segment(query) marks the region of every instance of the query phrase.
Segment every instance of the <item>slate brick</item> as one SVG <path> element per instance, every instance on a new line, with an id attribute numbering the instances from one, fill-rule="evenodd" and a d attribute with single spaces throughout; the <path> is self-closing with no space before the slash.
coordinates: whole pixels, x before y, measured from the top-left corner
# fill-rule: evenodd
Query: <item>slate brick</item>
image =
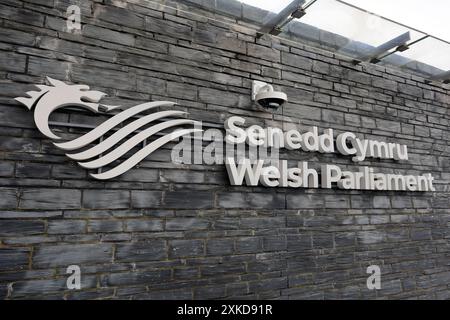
<path id="1" fill-rule="evenodd" d="M 311 107 L 303 105 L 299 105 L 289 104 L 284 106 L 283 105 L 284 113 L 286 116 L 290 116 L 297 117 L 301 119 L 307 119 L 320 120 L 321 118 L 321 109 L 316 107 Z"/>
<path id="2" fill-rule="evenodd" d="M 158 52 L 163 53 L 167 53 L 169 45 L 166 43 L 158 41 L 156 41 L 147 37 L 136 36 L 135 42 L 135 46 L 138 48 L 146 49 L 146 50 Z"/>
<path id="3" fill-rule="evenodd" d="M 227 193 L 220 193 L 217 195 L 218 201 L 218 206 L 222 208 L 241 208 L 247 206 L 246 194 L 242 193 L 233 192 L 229 192 Z"/>
<path id="4" fill-rule="evenodd" d="M 116 261 L 145 261 L 162 260 L 167 258 L 167 254 L 166 245 L 165 241 L 157 240 L 146 242 L 139 242 L 128 244 L 118 244 L 116 247 Z"/>
<path id="5" fill-rule="evenodd" d="M 312 240 L 312 244 L 314 249 L 316 249 L 333 248 L 334 244 L 334 239 L 333 234 L 323 233 L 318 233 L 313 235 Z"/>
<path id="6" fill-rule="evenodd" d="M 52 166 L 51 172 L 51 176 L 55 178 L 70 179 L 81 179 L 86 178 L 87 174 L 86 170 L 76 165 L 72 164 L 67 164 L 59 165 L 57 164 Z"/>
<path id="7" fill-rule="evenodd" d="M 34 254 L 32 259 L 34 267 L 43 267 L 68 266 L 72 264 L 82 265 L 84 264 L 107 263 L 112 261 L 112 245 L 108 244 L 76 244 L 72 245 L 63 245 L 43 246 L 38 248 Z"/>
<path id="8" fill-rule="evenodd" d="M 90 220 L 87 227 L 89 233 L 90 232 L 97 233 L 102 233 L 119 232 L 123 231 L 123 222 L 120 220 Z"/>
<path id="9" fill-rule="evenodd" d="M 0 164 L 0 177 L 9 177 L 13 175 L 14 171 L 14 162 L 10 161 L 2 161 Z"/>
<path id="10" fill-rule="evenodd" d="M 135 43 L 135 37 L 132 35 L 127 33 L 119 32 L 100 27 L 92 25 L 85 25 L 82 30 L 84 36 L 90 37 L 101 40 L 120 44 L 126 46 L 133 46 Z"/>
<path id="11" fill-rule="evenodd" d="M 192 36 L 194 40 L 198 40 L 199 42 L 207 45 L 212 44 L 217 48 L 224 50 L 224 52 L 228 51 L 241 53 L 245 54 L 246 50 L 246 43 L 239 38 L 243 37 L 240 35 L 231 33 L 231 34 L 226 33 L 224 34 L 215 29 L 209 30 L 205 29 L 201 29 L 194 28 Z M 244 38 L 248 41 L 249 38 L 244 36 Z"/>
<path id="12" fill-rule="evenodd" d="M 205 209 L 213 207 L 214 198 L 212 193 L 208 192 L 194 192 L 196 193 L 181 191 L 170 191 L 164 193 L 164 205 L 166 208 L 183 209 Z"/>
<path id="13" fill-rule="evenodd" d="M 242 97 L 236 94 L 232 93 L 225 93 L 219 90 L 200 87 L 198 93 L 200 102 L 215 104 L 227 107 L 238 107 L 244 104 L 242 102 Z"/>
<path id="14" fill-rule="evenodd" d="M 280 62 L 280 51 L 279 51 L 275 49 L 262 46 L 254 44 L 248 44 L 247 49 L 247 54 L 254 57 L 259 58 L 273 62 Z"/>
<path id="15" fill-rule="evenodd" d="M 0 196 L 1 194 L 0 201 L 0 209 L 15 209 L 17 206 L 17 191 L 16 189 L 6 188 L 0 188 Z"/>
<path id="16" fill-rule="evenodd" d="M 38 12 L 30 10 L 24 9 L 9 5 L 0 5 L 0 17 L 13 21 L 23 23 L 26 25 L 30 25 L 39 27 L 43 26 L 44 19 L 44 15 Z"/>
<path id="17" fill-rule="evenodd" d="M 350 198 L 351 203 L 351 207 L 356 209 L 365 208 L 371 208 L 372 206 L 373 201 L 373 197 L 372 197 L 368 195 L 351 195 Z"/>
<path id="18" fill-rule="evenodd" d="M 260 292 L 272 290 L 278 290 L 282 289 L 287 288 L 287 278 L 285 277 L 279 277 L 281 278 L 265 279 L 258 281 L 250 282 L 249 285 L 249 291 L 252 292 Z"/>
<path id="19" fill-rule="evenodd" d="M 375 196 L 373 199 L 373 207 L 376 208 L 390 208 L 391 206 L 390 198 L 386 196 Z"/>
<path id="20" fill-rule="evenodd" d="M 334 240 L 336 247 L 343 246 L 351 246 L 355 245 L 356 234 L 353 232 L 342 232 L 335 234 L 334 239 Z"/>
<path id="21" fill-rule="evenodd" d="M 80 208 L 81 204 L 81 193 L 79 190 L 67 189 L 26 189 L 21 191 L 21 195 L 19 204 L 19 208 L 24 209 L 42 209 L 46 210 L 65 209 L 75 209 Z"/>
<path id="22" fill-rule="evenodd" d="M 206 247 L 206 251 L 208 255 L 217 255 L 219 256 L 232 254 L 234 251 L 234 240 L 232 239 L 212 239 L 207 241 Z"/>
<path id="23" fill-rule="evenodd" d="M 181 230 L 203 230 L 208 229 L 210 225 L 210 221 L 206 219 L 198 218 L 174 218 L 166 220 L 166 230 L 170 231 Z"/>
<path id="24" fill-rule="evenodd" d="M 175 268 L 174 271 L 174 279 L 185 279 L 187 280 L 198 277 L 199 275 L 199 268 L 195 267 L 194 268 L 190 267 L 191 268 Z"/>
<path id="25" fill-rule="evenodd" d="M 348 108 L 352 109 L 356 108 L 356 104 L 355 100 L 343 98 L 337 97 L 332 97 L 331 99 L 331 103 L 334 105 Z"/>
<path id="26" fill-rule="evenodd" d="M 0 270 L 4 271 L 7 270 L 18 270 L 27 269 L 28 267 L 30 255 L 30 248 L 0 248 Z"/>
<path id="27" fill-rule="evenodd" d="M 154 33 L 160 34 L 174 38 L 179 39 L 189 39 L 191 36 L 192 28 L 183 24 L 177 24 L 171 21 L 158 19 L 149 16 L 145 16 L 145 30 Z"/>
<path id="28" fill-rule="evenodd" d="M 62 81 L 67 79 L 68 72 L 71 68 L 71 63 L 63 61 L 55 61 L 50 59 L 30 56 L 28 59 L 27 73 L 30 75 L 39 76 L 45 74 L 50 77 L 61 80 Z"/>
<path id="29" fill-rule="evenodd" d="M 83 190 L 83 207 L 90 209 L 102 209 L 106 208 L 113 209 L 130 208 L 130 191 L 114 190 Z"/>
<path id="30" fill-rule="evenodd" d="M 170 45 L 169 48 L 169 54 L 180 58 L 196 61 L 200 61 L 206 63 L 210 63 L 211 59 L 211 55 L 209 53 L 199 50 L 195 50 L 188 48 Z"/>
<path id="31" fill-rule="evenodd" d="M 349 71 L 348 74 L 348 79 L 355 82 L 365 84 L 370 84 L 371 80 L 371 76 L 362 72 L 354 71 Z"/>
<path id="32" fill-rule="evenodd" d="M 243 254 L 247 253 L 251 253 L 258 252 L 262 250 L 262 243 L 260 238 L 256 237 L 246 237 L 242 238 L 236 239 L 235 248 L 236 246 L 236 252 Z"/>
<path id="33" fill-rule="evenodd" d="M 40 151 L 40 144 L 39 140 L 35 139 L 26 138 L 8 137 L 6 140 L 4 137 L 0 137 L 0 150 L 4 151 L 23 152 L 32 153 L 36 153 Z"/>
<path id="34" fill-rule="evenodd" d="M 131 28 L 142 29 L 144 28 L 144 23 L 145 19 L 142 17 L 133 13 L 133 12 L 124 8 L 120 8 L 111 6 L 96 5 L 94 9 L 94 15 L 99 19 L 107 22 L 120 24 Z"/>
<path id="35" fill-rule="evenodd" d="M 412 206 L 412 202 L 410 197 L 404 196 L 395 196 L 391 198 L 392 208 L 397 208 L 402 209 L 411 208 Z"/>
<path id="36" fill-rule="evenodd" d="M 117 178 L 121 181 L 142 182 L 146 183 L 153 182 L 157 182 L 158 180 L 158 172 L 157 170 L 147 169 L 140 169 L 134 168 Z"/>
<path id="37" fill-rule="evenodd" d="M 257 229 L 264 228 L 277 228 L 284 227 L 286 223 L 284 217 L 256 217 L 254 218 L 241 218 L 241 220 L 240 227 L 244 229 L 247 228 L 253 228 Z"/>
<path id="38" fill-rule="evenodd" d="M 326 122 L 337 124 L 343 124 L 344 122 L 344 113 L 342 112 L 331 110 L 322 110 L 322 120 Z"/>
<path id="39" fill-rule="evenodd" d="M 361 231 L 357 233 L 358 239 L 359 242 L 363 244 L 371 244 L 380 243 L 386 240 L 385 234 L 381 231 Z"/>
<path id="40" fill-rule="evenodd" d="M 70 220 L 55 220 L 53 221 L 49 221 L 48 224 L 48 234 L 78 234 L 85 233 L 86 231 L 86 221 Z"/>
<path id="41" fill-rule="evenodd" d="M 166 93 L 166 82 L 167 81 L 156 78 L 143 76 L 138 75 L 136 78 L 136 84 L 137 90 L 138 92 L 142 92 L 154 95 L 165 95 Z"/>
<path id="42" fill-rule="evenodd" d="M 162 231 L 164 228 L 164 224 L 163 220 L 156 219 L 146 220 L 140 219 L 137 219 L 133 220 L 127 220 L 126 223 L 126 230 L 129 231 L 133 232 L 152 231 Z"/>
<path id="43" fill-rule="evenodd" d="M 197 96 L 197 87 L 195 86 L 190 85 L 181 83 L 172 82 L 168 82 L 167 85 L 167 93 L 170 97 L 188 100 L 196 100 Z"/>
<path id="44" fill-rule="evenodd" d="M 270 209 L 285 208 L 285 197 L 283 194 L 263 193 L 250 193 L 247 195 L 248 207 L 253 208 L 261 208 Z"/>
<path id="45" fill-rule="evenodd" d="M 340 209 L 338 208 L 344 209 L 349 207 L 350 203 L 349 197 L 347 196 L 332 195 L 329 195 L 325 196 L 325 207 L 327 208 Z"/>
<path id="46" fill-rule="evenodd" d="M 270 236 L 268 237 L 263 237 L 263 245 L 264 251 L 282 251 L 286 250 L 287 246 L 286 236 Z"/>
<path id="47" fill-rule="evenodd" d="M 376 124 L 378 129 L 383 130 L 385 130 L 391 132 L 400 132 L 401 130 L 401 126 L 399 122 L 392 121 L 379 119 L 376 119 Z"/>
<path id="48" fill-rule="evenodd" d="M 45 225 L 44 221 L 34 220 L 1 220 L 0 225 L 0 236 L 19 236 L 42 234 L 45 230 Z"/>
<path id="49" fill-rule="evenodd" d="M 207 277 L 215 277 L 226 276 L 227 274 L 244 273 L 246 268 L 244 264 L 240 262 L 235 263 L 231 262 L 227 262 L 227 263 L 219 265 L 208 265 L 202 266 L 200 267 L 201 271 L 201 275 Z"/>
<path id="50" fill-rule="evenodd" d="M 429 208 L 430 206 L 429 200 L 426 198 L 413 197 L 412 200 L 413 200 L 413 204 L 414 208 Z"/>
<path id="51" fill-rule="evenodd" d="M 281 52 L 281 59 L 282 63 L 287 65 L 306 70 L 311 70 L 312 68 L 312 64 L 313 64 L 311 60 L 307 58 L 289 53 L 285 52 Z"/>
<path id="52" fill-rule="evenodd" d="M 5 54 L 3 51 L 1 56 L 0 54 L 0 68 L 5 71 L 21 72 L 22 74 L 25 70 L 26 66 L 26 56 L 21 54 L 17 54 L 6 52 Z"/>
<path id="53" fill-rule="evenodd" d="M 163 182 L 186 183 L 199 183 L 197 184 L 205 183 L 205 176 L 204 172 L 196 171 L 171 170 L 163 170 L 160 175 L 162 183 Z"/>
<path id="54" fill-rule="evenodd" d="M 131 203 L 133 208 L 156 208 L 160 207 L 161 203 L 162 196 L 162 192 L 158 191 L 140 191 L 136 190 L 135 192 L 134 189 L 131 193 Z"/>
<path id="55" fill-rule="evenodd" d="M 71 79 L 76 82 L 83 83 L 91 85 L 95 85 L 97 83 L 101 83 L 103 87 L 112 88 L 120 90 L 136 90 L 136 77 L 134 73 L 104 68 L 76 64 L 74 65 L 65 67 L 68 69 L 63 70 L 66 74 L 70 70 Z M 135 61 L 134 63 L 139 64 L 139 61 Z"/>
<path id="56" fill-rule="evenodd" d="M 199 288 L 194 289 L 194 297 L 197 299 L 218 299 L 226 296 L 226 289 L 224 285 L 221 286 L 207 286 Z"/>
<path id="57" fill-rule="evenodd" d="M 398 91 L 405 94 L 418 97 L 422 97 L 423 93 L 422 94 L 422 89 L 416 86 L 405 84 L 400 83 L 399 85 L 398 83 Z"/>
<path id="58" fill-rule="evenodd" d="M 16 177 L 25 178 L 48 178 L 50 175 L 50 165 L 46 164 L 36 163 L 18 163 L 16 167 Z"/>
<path id="59" fill-rule="evenodd" d="M 62 292 L 67 290 L 67 278 L 65 277 L 56 279 L 36 280 L 32 280 L 24 282 L 18 282 L 13 284 L 12 296 L 13 298 L 18 297 L 47 294 L 59 292 L 62 296 Z M 96 286 L 96 276 L 85 276 L 81 278 L 81 288 L 83 289 L 92 288 Z"/>
<path id="60" fill-rule="evenodd" d="M 32 34 L 18 30 L 8 29 L 4 28 L 0 28 L 0 38 L 1 38 L 3 42 L 18 44 L 25 46 L 30 46 L 34 45 L 35 41 L 35 36 Z"/>
<path id="61" fill-rule="evenodd" d="M 392 80 L 380 78 L 374 78 L 372 82 L 372 84 L 375 88 L 376 87 L 388 90 L 397 91 L 397 82 L 396 82 Z"/>
<path id="62" fill-rule="evenodd" d="M 200 256 L 204 255 L 204 242 L 201 240 L 173 240 L 169 242 L 170 247 L 169 252 L 169 256 L 173 258 L 178 258 L 193 257 Z"/>
<path id="63" fill-rule="evenodd" d="M 314 61 L 313 64 L 313 68 L 312 66 L 313 71 L 324 74 L 329 74 L 330 67 L 329 64 L 319 61 Z"/>
<path id="64" fill-rule="evenodd" d="M 318 195 L 294 194 L 287 194 L 286 196 L 287 208 L 290 209 L 302 208 L 306 209 L 315 208 L 320 208 L 324 206 L 324 199 L 323 197 Z"/>

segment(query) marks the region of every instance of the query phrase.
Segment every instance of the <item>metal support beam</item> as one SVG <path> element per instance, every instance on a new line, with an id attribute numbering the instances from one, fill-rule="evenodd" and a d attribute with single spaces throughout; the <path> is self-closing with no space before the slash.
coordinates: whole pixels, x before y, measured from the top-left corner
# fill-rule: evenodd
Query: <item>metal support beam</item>
<path id="1" fill-rule="evenodd" d="M 258 30 L 258 38 L 265 34 L 269 33 L 275 35 L 279 35 L 282 31 L 282 27 L 283 27 L 292 20 L 296 18 L 301 18 L 305 13 L 304 8 L 303 10 L 302 6 L 306 0 L 294 0 L 279 13 Z"/>
<path id="2" fill-rule="evenodd" d="M 402 52 L 407 50 L 412 46 L 421 41 L 429 37 L 429 35 L 426 35 L 414 41 L 407 44 L 408 45 L 400 46 L 396 49 L 398 50 L 390 51 L 383 55 L 378 58 L 380 61 L 389 56 L 397 52 Z"/>
<path id="3" fill-rule="evenodd" d="M 427 82 L 428 83 L 429 83 L 433 81 L 441 81 L 446 84 L 450 83 L 450 70 L 445 72 L 444 72 L 431 77 L 425 81 Z"/>
<path id="4" fill-rule="evenodd" d="M 354 64 L 358 64 L 364 61 L 368 61 L 372 63 L 378 63 L 381 59 L 382 56 L 385 57 L 389 50 L 395 49 L 395 51 L 406 51 L 409 47 L 406 43 L 411 39 L 409 31 L 377 47 L 370 53 L 364 56 L 354 59 Z"/>

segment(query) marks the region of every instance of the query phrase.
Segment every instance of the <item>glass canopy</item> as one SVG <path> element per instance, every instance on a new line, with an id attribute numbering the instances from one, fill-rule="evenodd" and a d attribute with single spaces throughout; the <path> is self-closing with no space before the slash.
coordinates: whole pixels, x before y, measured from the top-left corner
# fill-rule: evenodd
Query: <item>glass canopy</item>
<path id="1" fill-rule="evenodd" d="M 450 43 L 421 31 L 375 14 L 340 0 L 313 0 L 308 2 L 298 1 L 305 14 L 298 18 L 290 16 L 285 17 L 286 21 L 282 26 L 280 37 L 287 36 L 292 39 L 306 40 L 310 44 L 315 44 L 341 54 L 346 55 L 354 59 L 356 63 L 363 61 L 408 68 L 432 77 L 442 74 L 450 70 Z M 272 1 L 259 1 L 260 4 Z M 241 0 L 245 3 L 249 0 Z M 292 0 L 288 3 L 297 2 Z"/>
<path id="2" fill-rule="evenodd" d="M 425 34 L 416 32 L 397 24 L 384 19 L 378 16 L 369 14 L 363 11 L 334 0 L 319 0 L 306 9 L 307 14 L 300 19 L 295 20 L 328 32 L 337 34 L 353 41 L 355 41 L 375 47 L 380 45 L 406 32 L 410 31 L 412 40 L 416 40 Z"/>
<path id="3" fill-rule="evenodd" d="M 377 63 L 405 68 L 423 75 L 431 80 L 450 82 L 450 42 L 446 41 L 424 32 L 365 10 L 341 0 L 218 0 L 214 1 L 206 0 L 148 0 L 166 6 L 173 6 L 179 9 L 178 4 L 187 11 L 192 6 L 201 7 L 201 12 L 207 11 L 217 15 L 217 17 L 232 16 L 233 20 L 256 28 L 259 35 L 270 34 L 326 49 L 350 57 L 355 64 L 363 62 Z"/>
<path id="4" fill-rule="evenodd" d="M 430 69 L 428 73 L 435 75 L 442 71 L 446 71 L 450 70 L 450 44 L 448 43 L 432 37 L 428 37 L 422 41 L 418 42 L 407 51 L 398 54 L 403 57 L 407 58 L 413 61 L 419 61 L 427 65 L 432 66 L 437 69 Z"/>

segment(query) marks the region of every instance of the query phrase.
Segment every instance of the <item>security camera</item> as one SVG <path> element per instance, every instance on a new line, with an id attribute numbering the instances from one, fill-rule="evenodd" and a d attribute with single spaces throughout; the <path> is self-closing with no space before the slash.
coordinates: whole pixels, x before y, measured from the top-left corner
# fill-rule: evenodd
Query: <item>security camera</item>
<path id="1" fill-rule="evenodd" d="M 284 92 L 274 91 L 273 86 L 264 82 L 258 81 L 253 81 L 252 92 L 252 100 L 262 107 L 266 109 L 271 109 L 276 110 L 281 106 L 288 101 L 287 96 Z"/>

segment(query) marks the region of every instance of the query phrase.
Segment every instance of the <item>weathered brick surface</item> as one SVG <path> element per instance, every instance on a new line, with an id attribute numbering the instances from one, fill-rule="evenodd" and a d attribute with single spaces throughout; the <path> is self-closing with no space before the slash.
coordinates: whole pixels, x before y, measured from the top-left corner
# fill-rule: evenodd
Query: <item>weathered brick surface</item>
<path id="1" fill-rule="evenodd" d="M 0 7 L 0 298 L 95 299 L 205 299 L 222 298 L 299 299 L 450 298 L 450 200 L 449 85 L 427 84 L 422 77 L 375 65 L 355 66 L 340 56 L 298 43 L 268 36 L 258 38 L 252 25 L 230 25 L 230 17 L 237 16 L 249 23 L 263 20 L 267 13 L 231 0 L 209 1 L 185 0 L 177 2 L 191 6 L 193 13 L 201 13 L 200 4 L 221 12 L 211 19 L 172 8 L 155 5 L 145 1 L 82 1 L 82 33 L 67 33 L 65 17 L 66 1 L 10 0 Z M 411 174 L 430 172 L 434 177 L 437 191 L 427 193 L 348 191 L 339 190 L 230 187 L 224 166 L 177 165 L 170 162 L 170 148 L 161 149 L 125 175 L 107 182 L 94 180 L 38 132 L 33 123 L 33 113 L 12 99 L 33 89 L 32 83 L 44 83 L 46 75 L 72 83 L 82 83 L 109 94 L 104 103 L 127 106 L 151 100 L 172 100 L 193 119 L 206 121 L 220 128 L 227 117 L 238 114 L 255 123 L 279 126 L 295 124 L 355 132 L 362 137 L 408 145 L 410 161 L 368 160 L 367 164 L 381 171 Z M 250 96 L 252 79 L 264 79 L 289 95 L 289 102 L 276 114 L 261 111 L 252 104 Z M 292 161 L 308 160 L 313 166 L 328 163 L 351 167 L 355 164 L 347 157 L 287 151 L 281 155 Z M 375 292 L 366 288 L 366 266 L 379 264 L 382 272 L 382 290 Z M 67 290 L 65 269 L 72 264 L 81 265 L 82 290 Z M 55 114 L 56 120 L 96 124 L 104 119 L 72 111 Z M 307 38 L 313 38 L 316 31 L 293 25 Z M 332 44 L 343 40 L 325 32 L 322 39 Z M 79 129 L 70 133 L 79 136 Z"/>
<path id="2" fill-rule="evenodd" d="M 34 254 L 33 259 L 33 264 L 37 267 L 48 266 L 67 266 L 73 264 L 105 263 L 112 261 L 112 245 L 108 244 L 80 244 L 78 245 L 61 245 L 45 246 L 39 247 Z"/>

